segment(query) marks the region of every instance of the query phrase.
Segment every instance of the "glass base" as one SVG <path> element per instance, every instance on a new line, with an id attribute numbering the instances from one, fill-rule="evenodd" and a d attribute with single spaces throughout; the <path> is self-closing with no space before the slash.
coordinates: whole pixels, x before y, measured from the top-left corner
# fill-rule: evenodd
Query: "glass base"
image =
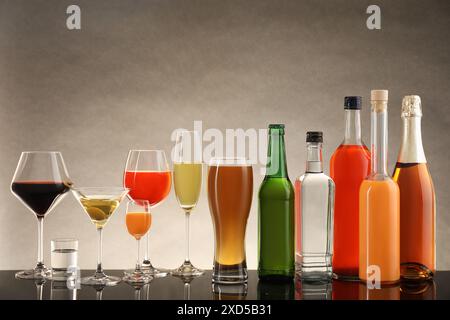
<path id="1" fill-rule="evenodd" d="M 43 267 L 37 268 L 34 269 L 21 271 L 16 273 L 15 276 L 16 279 L 35 280 L 43 280 L 48 279 L 51 275 L 51 269 L 49 269 L 44 266 Z"/>
<path id="2" fill-rule="evenodd" d="M 141 269 L 143 273 L 154 278 L 160 278 L 168 276 L 170 274 L 170 270 L 154 268 L 150 262 L 151 261 L 145 260 L 144 261 L 141 266 Z"/>
<path id="3" fill-rule="evenodd" d="M 212 282 L 216 284 L 243 284 L 247 283 L 248 275 L 245 261 L 241 263 L 233 265 L 223 265 L 219 263 L 215 262 L 213 270 Z"/>
<path id="4" fill-rule="evenodd" d="M 143 285 L 148 283 L 152 281 L 153 277 L 141 271 L 131 270 L 125 270 L 124 273 L 123 281 L 124 281 L 134 286 L 135 285 Z"/>
<path id="5" fill-rule="evenodd" d="M 99 288 L 109 286 L 114 286 L 121 282 L 122 278 L 113 276 L 108 276 L 104 274 L 100 275 L 94 274 L 93 276 L 81 278 L 81 284 L 83 285 L 99 287 Z"/>
<path id="6" fill-rule="evenodd" d="M 171 271 L 172 276 L 184 278 L 191 278 L 200 276 L 204 274 L 204 271 L 193 266 L 191 262 L 189 261 L 185 261 L 180 267 L 176 269 Z"/>
<path id="7" fill-rule="evenodd" d="M 432 271 L 424 265 L 416 263 L 402 263 L 400 267 L 401 279 L 407 281 L 424 281 L 429 280 L 433 278 L 433 271 Z"/>

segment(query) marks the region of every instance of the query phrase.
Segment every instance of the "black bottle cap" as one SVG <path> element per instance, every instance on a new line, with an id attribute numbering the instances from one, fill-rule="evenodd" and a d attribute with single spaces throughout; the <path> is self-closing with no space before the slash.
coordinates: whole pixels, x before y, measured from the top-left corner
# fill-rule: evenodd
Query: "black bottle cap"
<path id="1" fill-rule="evenodd" d="M 320 131 L 308 131 L 307 134 L 306 138 L 306 142 L 313 142 L 322 143 L 323 141 L 323 133 Z"/>
<path id="2" fill-rule="evenodd" d="M 344 109 L 356 110 L 360 110 L 361 109 L 362 101 L 362 97 L 358 96 L 346 96 L 344 100 Z"/>

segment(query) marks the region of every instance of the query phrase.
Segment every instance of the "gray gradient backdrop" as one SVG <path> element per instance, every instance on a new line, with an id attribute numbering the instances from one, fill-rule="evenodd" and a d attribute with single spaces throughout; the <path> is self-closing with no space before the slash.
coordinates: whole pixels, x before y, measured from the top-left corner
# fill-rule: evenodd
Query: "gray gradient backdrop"
<path id="1" fill-rule="evenodd" d="M 170 135 L 176 127 L 192 128 L 194 120 L 202 120 L 205 128 L 265 128 L 268 123 L 286 123 L 289 174 L 292 180 L 303 172 L 305 159 L 305 131 L 324 130 L 326 169 L 331 154 L 343 137 L 343 96 L 348 95 L 363 95 L 365 104 L 362 113 L 364 140 L 369 143 L 369 117 L 368 98 L 371 88 L 386 88 L 390 90 L 389 117 L 389 169 L 393 170 L 401 136 L 400 105 L 403 94 L 420 94 L 423 101 L 423 142 L 436 189 L 438 206 L 437 259 L 439 269 L 450 269 L 449 240 L 449 142 L 450 60 L 448 35 L 450 31 L 450 1 L 420 1 L 310 0 L 302 1 L 232 0 L 124 1 L 120 0 L 72 1 L 42 1 L 0 0 L 0 269 L 16 269 L 34 266 L 36 253 L 36 220 L 10 192 L 10 181 L 22 150 L 61 150 L 72 178 L 79 185 L 120 185 L 127 152 L 131 148 L 162 148 L 169 152 L 172 145 Z M 45 257 L 49 259 L 50 238 L 75 237 L 80 240 L 80 262 L 82 268 L 93 268 L 96 260 L 96 233 L 88 218 L 70 194 L 45 220 Z M 154 223 L 151 230 L 152 259 L 155 265 L 173 269 L 184 259 L 184 218 L 172 191 L 167 201 L 154 211 Z M 104 267 L 122 268 L 134 266 L 135 244 L 125 230 L 123 205 L 106 226 L 104 237 Z M 205 190 L 192 217 L 192 261 L 200 267 L 211 268 L 213 255 L 213 234 Z M 255 175 L 255 195 L 247 231 L 247 255 L 249 268 L 256 268 L 257 250 L 256 233 L 257 229 L 256 196 L 262 177 Z M 65 27 L 65 8 L 74 2 L 82 7 L 82 31 L 68 31 Z M 382 31 L 370 31 L 365 27 L 367 5 L 377 3 L 382 7 Z"/>

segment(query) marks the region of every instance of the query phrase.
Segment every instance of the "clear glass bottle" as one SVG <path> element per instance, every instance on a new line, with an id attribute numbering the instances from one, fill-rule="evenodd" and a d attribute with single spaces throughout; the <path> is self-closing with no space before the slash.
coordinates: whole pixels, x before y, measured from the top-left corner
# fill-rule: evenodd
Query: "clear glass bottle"
<path id="1" fill-rule="evenodd" d="M 400 269 L 401 277 L 408 280 L 426 280 L 432 278 L 435 271 L 435 223 L 436 215 L 435 194 L 432 179 L 428 169 L 427 162 L 422 144 L 421 127 L 422 110 L 420 96 L 404 96 L 402 106 L 403 134 L 401 147 L 393 176 L 393 180 L 398 183 L 400 191 Z"/>
<path id="2" fill-rule="evenodd" d="M 296 180 L 296 188 L 297 226 L 296 235 L 297 239 L 296 258 L 297 270 L 302 281 L 330 281 L 332 276 L 332 266 L 331 262 L 332 256 L 333 232 L 333 219 L 335 188 L 333 180 L 323 173 L 322 152 L 323 135 L 322 132 L 307 132 L 307 153 L 306 172 Z"/>

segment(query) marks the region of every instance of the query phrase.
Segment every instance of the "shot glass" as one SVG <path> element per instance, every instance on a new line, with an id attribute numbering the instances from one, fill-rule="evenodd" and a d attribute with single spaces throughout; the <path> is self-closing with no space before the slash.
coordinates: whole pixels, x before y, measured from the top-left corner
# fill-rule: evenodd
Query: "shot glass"
<path id="1" fill-rule="evenodd" d="M 73 277 L 78 267 L 78 240 L 74 239 L 55 239 L 51 241 L 51 259 L 52 275 L 51 277 L 53 281 L 65 281 L 70 278 Z"/>

